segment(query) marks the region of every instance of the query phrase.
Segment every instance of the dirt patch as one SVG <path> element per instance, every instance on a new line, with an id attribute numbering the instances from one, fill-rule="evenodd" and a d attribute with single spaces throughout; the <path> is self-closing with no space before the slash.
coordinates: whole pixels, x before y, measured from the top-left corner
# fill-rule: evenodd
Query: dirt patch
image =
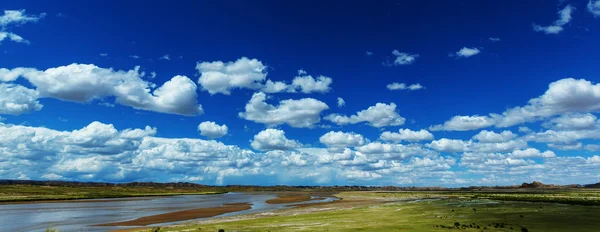
<path id="1" fill-rule="evenodd" d="M 270 204 L 274 204 L 291 203 L 302 202 L 306 201 L 311 200 L 311 196 L 307 195 L 278 195 L 278 198 L 267 200 L 266 203 Z"/>
<path id="2" fill-rule="evenodd" d="M 126 221 L 102 224 L 94 225 L 95 226 L 145 226 L 153 224 L 170 222 L 212 217 L 227 213 L 236 212 L 251 209 L 251 204 L 247 203 L 236 203 L 234 204 L 225 204 L 219 207 L 205 208 L 186 210 L 174 212 L 143 217 L 137 219 Z"/>

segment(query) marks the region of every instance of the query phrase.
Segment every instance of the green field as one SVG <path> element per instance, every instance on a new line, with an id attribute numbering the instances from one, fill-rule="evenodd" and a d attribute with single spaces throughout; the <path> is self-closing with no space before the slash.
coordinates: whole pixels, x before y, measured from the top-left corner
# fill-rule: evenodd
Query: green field
<path id="1" fill-rule="evenodd" d="M 594 191 L 549 191 L 551 192 L 521 193 L 485 193 L 403 192 L 399 193 L 351 192 L 341 193 L 337 196 L 347 199 L 376 199 L 382 203 L 348 209 L 337 209 L 328 211 L 291 215 L 268 217 L 209 224 L 187 225 L 161 228 L 161 231 L 217 231 L 222 228 L 226 231 L 414 231 L 443 231 L 454 230 L 479 231 L 600 231 L 600 207 L 595 205 L 600 192 Z M 581 203 L 588 199 L 592 204 L 563 204 L 534 201 L 548 201 L 552 199 Z M 499 198 L 522 200 L 528 199 L 531 201 L 504 201 Z"/>
<path id="2" fill-rule="evenodd" d="M 130 197 L 153 196 L 164 196 L 190 194 L 214 194 L 220 192 L 214 189 L 176 188 L 152 187 L 77 187 L 55 186 L 11 185 L 0 186 L 0 203 L 35 201 L 56 200 L 67 200 L 88 199 L 107 198 Z"/>

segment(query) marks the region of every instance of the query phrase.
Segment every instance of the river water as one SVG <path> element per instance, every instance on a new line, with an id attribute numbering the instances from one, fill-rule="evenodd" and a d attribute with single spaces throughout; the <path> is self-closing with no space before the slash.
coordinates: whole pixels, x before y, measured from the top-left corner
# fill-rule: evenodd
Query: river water
<path id="1" fill-rule="evenodd" d="M 104 231 L 133 227 L 101 227 L 90 225 L 130 220 L 146 216 L 184 210 L 211 207 L 217 207 L 223 204 L 248 202 L 253 204 L 252 209 L 248 210 L 224 214 L 216 217 L 268 211 L 288 207 L 292 204 L 266 204 L 265 201 L 277 197 L 271 194 L 260 194 L 229 193 L 225 194 L 205 195 L 188 195 L 164 197 L 119 198 L 102 200 L 97 199 L 90 201 L 22 204 L 0 205 L 0 232 L 9 232 L 43 231 L 49 227 L 58 228 L 61 232 Z M 331 201 L 335 198 L 327 198 L 323 200 L 312 200 L 307 202 L 316 202 Z M 164 223 L 158 225 L 175 224 L 173 223 Z"/>

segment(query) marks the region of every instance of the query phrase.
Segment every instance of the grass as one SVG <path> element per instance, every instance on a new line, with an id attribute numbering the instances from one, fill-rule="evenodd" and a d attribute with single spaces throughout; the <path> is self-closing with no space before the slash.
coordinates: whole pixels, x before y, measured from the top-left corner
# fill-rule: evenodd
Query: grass
<path id="1" fill-rule="evenodd" d="M 398 193 L 382 192 L 345 192 L 338 195 L 347 198 L 375 198 L 389 200 L 447 197 L 451 198 L 389 203 L 372 206 L 284 216 L 277 216 L 212 224 L 196 225 L 191 224 L 173 227 L 162 227 L 163 231 L 217 231 L 221 228 L 225 231 L 246 231 L 250 232 L 267 231 L 409 231 L 447 231 L 452 230 L 483 231 L 598 231 L 600 224 L 598 217 L 600 210 L 600 206 L 585 204 L 563 204 L 539 202 L 540 196 L 545 201 L 549 199 L 567 199 L 571 197 L 578 200 L 570 203 L 579 203 L 587 199 L 594 202 L 598 192 L 587 192 L 579 193 L 575 192 L 555 193 L 553 197 L 551 192 L 539 193 L 487 193 L 463 193 L 423 192 L 402 192 Z M 482 198 L 512 198 L 518 196 L 517 200 L 528 200 L 528 202 L 516 201 L 506 201 Z"/>
<path id="2" fill-rule="evenodd" d="M 15 202 L 38 201 L 61 200 L 93 199 L 102 198 L 134 197 L 149 196 L 166 196 L 173 195 L 196 194 L 215 194 L 220 192 L 208 189 L 195 189 L 154 187 L 74 187 L 52 186 L 17 185 L 9 185 L 0 187 L 0 202 Z"/>

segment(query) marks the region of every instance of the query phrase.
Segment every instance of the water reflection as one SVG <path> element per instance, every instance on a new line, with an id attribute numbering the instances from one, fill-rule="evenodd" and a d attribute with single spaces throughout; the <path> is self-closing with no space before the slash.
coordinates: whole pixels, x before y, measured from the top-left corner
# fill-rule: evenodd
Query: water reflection
<path id="1" fill-rule="evenodd" d="M 44 231 L 47 227 L 52 226 L 59 229 L 63 232 L 78 231 L 105 231 L 113 229 L 129 227 L 95 227 L 90 225 L 129 220 L 141 217 L 164 213 L 197 208 L 216 207 L 226 203 L 237 203 L 248 202 L 253 204 L 252 209 L 244 211 L 229 213 L 222 216 L 262 212 L 286 207 L 291 204 L 266 204 L 265 201 L 277 197 L 271 194 L 260 194 L 229 193 L 214 195 L 190 195 L 166 197 L 156 197 L 112 199 L 105 201 L 47 203 L 0 205 L 0 231 Z M 309 201 L 314 202 L 330 201 L 334 198 L 327 198 L 323 200 Z"/>

